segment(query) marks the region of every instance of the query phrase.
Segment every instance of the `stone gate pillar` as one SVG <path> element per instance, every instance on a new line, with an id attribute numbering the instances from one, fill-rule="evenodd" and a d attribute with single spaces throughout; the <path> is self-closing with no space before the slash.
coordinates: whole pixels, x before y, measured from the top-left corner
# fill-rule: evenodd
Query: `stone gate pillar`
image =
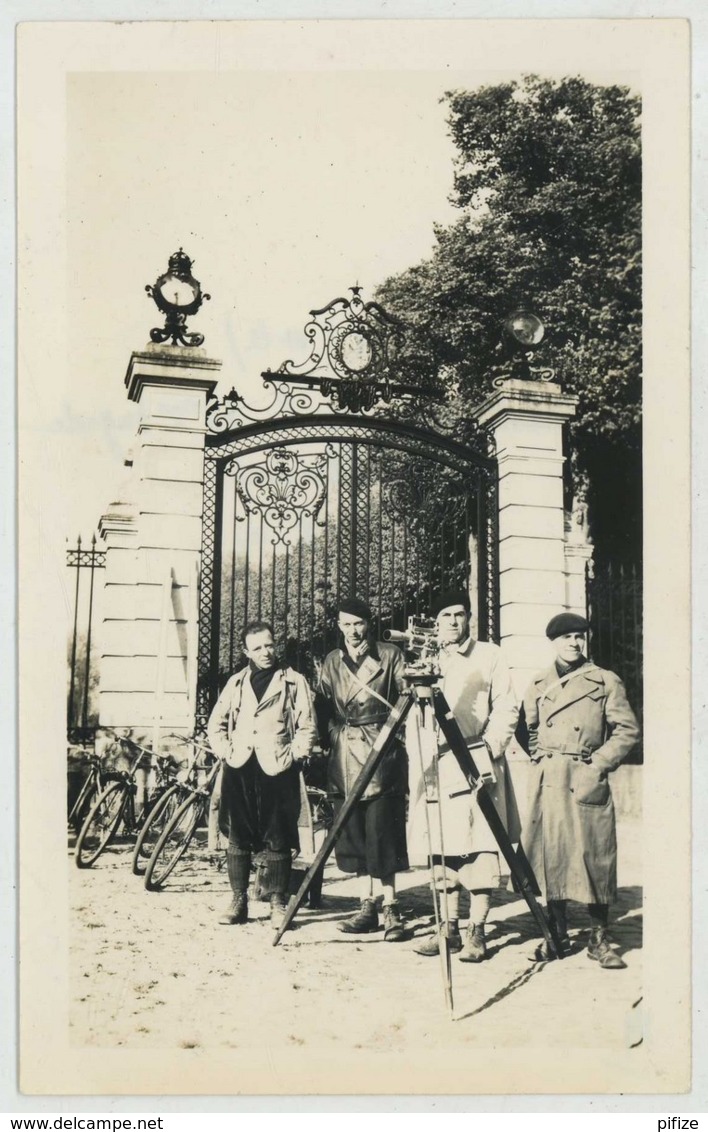
<path id="1" fill-rule="evenodd" d="M 202 528 L 203 460 L 206 402 L 215 387 L 221 363 L 201 349 L 150 345 L 131 356 L 125 380 L 128 398 L 141 406 L 141 416 L 135 447 L 130 499 L 103 517 L 101 529 L 112 553 L 114 570 L 107 564 L 100 689 L 100 724 L 127 726 L 155 741 L 157 730 L 192 731 L 196 687 L 198 583 Z"/>
<path id="2" fill-rule="evenodd" d="M 562 423 L 574 415 L 578 399 L 562 392 L 557 383 L 509 378 L 477 409 L 477 420 L 494 435 L 499 475 L 499 559 L 500 643 L 510 665 L 517 694 L 522 694 L 531 676 L 550 661 L 551 654 L 544 636 L 545 626 L 553 614 L 565 609 L 577 609 L 577 587 L 569 587 L 566 549 L 563 481 Z"/>

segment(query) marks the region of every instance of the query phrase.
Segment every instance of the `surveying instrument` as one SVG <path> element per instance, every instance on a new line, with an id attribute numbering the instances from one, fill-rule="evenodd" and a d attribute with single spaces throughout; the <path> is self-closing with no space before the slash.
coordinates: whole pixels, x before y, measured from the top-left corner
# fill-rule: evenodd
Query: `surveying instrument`
<path id="1" fill-rule="evenodd" d="M 410 758 L 419 760 L 425 792 L 430 881 L 447 1004 L 451 1012 L 453 1007 L 442 805 L 438 768 L 439 757 L 436 723 L 450 749 L 443 756 L 454 757 L 507 864 L 516 890 L 522 895 L 545 942 L 548 959 L 564 958 L 563 945 L 554 924 L 537 900 L 538 884 L 525 855 L 514 848 L 487 787 L 489 775 L 479 769 L 471 751 L 477 752 L 480 763 L 491 762 L 484 740 L 468 745 L 440 687 L 439 647 L 434 621 L 411 616 L 406 632 L 390 631 L 384 633 L 384 639 L 402 645 L 413 658 L 406 666 L 404 673 L 407 687 L 402 691 L 384 723 L 358 776 L 295 895 L 291 897 L 283 920 L 273 939 L 273 946 L 277 945 L 302 905 L 315 878 L 320 874 L 355 806 L 359 803 L 379 764 L 402 737 L 407 718 L 412 711 L 414 727 L 406 735 Z M 441 865 L 434 864 L 431 812 L 436 810 Z M 426 756 L 433 773 L 434 791 L 429 793 L 424 763 Z M 435 866 L 442 880 L 442 893 L 437 891 Z"/>

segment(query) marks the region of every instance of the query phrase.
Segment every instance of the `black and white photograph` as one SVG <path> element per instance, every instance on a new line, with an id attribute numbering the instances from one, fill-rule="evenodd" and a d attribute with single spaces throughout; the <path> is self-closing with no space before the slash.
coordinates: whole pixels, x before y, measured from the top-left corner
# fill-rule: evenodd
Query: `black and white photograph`
<path id="1" fill-rule="evenodd" d="M 22 1088 L 37 1094 L 667 1093 L 690 1089 L 689 779 L 688 406 L 688 24 L 680 20 L 269 21 L 24 24 L 18 28 L 20 779 Z"/>

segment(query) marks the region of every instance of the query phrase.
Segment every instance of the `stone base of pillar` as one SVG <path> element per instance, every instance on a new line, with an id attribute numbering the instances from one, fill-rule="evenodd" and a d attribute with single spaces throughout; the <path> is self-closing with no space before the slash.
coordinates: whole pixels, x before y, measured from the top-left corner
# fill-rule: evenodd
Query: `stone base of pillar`
<path id="1" fill-rule="evenodd" d="M 158 745 L 170 730 L 190 735 L 194 726 L 197 665 L 197 612 L 202 526 L 204 445 L 206 404 L 215 387 L 221 362 L 208 357 L 203 349 L 151 345 L 132 355 L 125 380 L 129 399 L 141 405 L 141 417 L 136 440 L 131 491 L 132 524 L 130 554 L 121 561 L 114 555 L 115 570 L 108 578 L 102 638 L 103 649 L 100 700 L 100 723 L 109 726 L 131 728 L 135 738 L 149 746 Z M 110 524 L 108 516 L 103 520 L 107 531 Z"/>

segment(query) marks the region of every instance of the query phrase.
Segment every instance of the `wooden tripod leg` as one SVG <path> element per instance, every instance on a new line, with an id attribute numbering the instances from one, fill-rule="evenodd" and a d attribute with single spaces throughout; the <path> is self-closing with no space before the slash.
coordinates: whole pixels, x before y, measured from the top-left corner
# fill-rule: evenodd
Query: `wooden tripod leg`
<path id="1" fill-rule="evenodd" d="M 379 764 L 395 743 L 399 732 L 412 705 L 412 692 L 406 691 L 401 693 L 385 722 L 350 792 L 336 817 L 328 834 L 308 870 L 296 894 L 291 897 L 281 925 L 273 938 L 273 946 L 277 945 L 303 903 L 316 876 L 328 858 L 355 805 L 360 801 Z"/>
<path id="2" fill-rule="evenodd" d="M 439 779 L 437 772 L 437 745 L 433 736 L 435 748 L 431 753 L 431 766 L 435 766 L 437 797 L 432 802 L 428 794 L 428 786 L 425 773 L 426 768 L 423 753 L 423 735 L 428 732 L 430 720 L 430 697 L 418 695 L 415 718 L 414 744 L 419 761 L 427 838 L 431 893 L 443 982 L 445 1000 L 452 1016 L 454 1008 L 451 957 L 449 939 L 449 920 L 447 900 L 447 890 L 440 810 L 441 805 Z M 440 824 L 441 870 L 444 898 L 444 909 L 439 906 L 439 896 L 436 885 L 432 833 L 430 821 L 429 807 L 432 803 L 437 807 Z M 409 757 L 413 756 L 409 747 Z"/>
<path id="3" fill-rule="evenodd" d="M 513 878 L 548 946 L 550 955 L 561 959 L 566 957 L 554 923 L 549 920 L 535 896 L 529 878 L 530 866 L 527 862 L 527 871 L 521 868 L 515 851 L 492 799 L 482 779 L 454 716 L 441 690 L 435 687 L 432 694 L 435 717 L 467 781 L 476 792 L 479 807 L 509 868 Z"/>

